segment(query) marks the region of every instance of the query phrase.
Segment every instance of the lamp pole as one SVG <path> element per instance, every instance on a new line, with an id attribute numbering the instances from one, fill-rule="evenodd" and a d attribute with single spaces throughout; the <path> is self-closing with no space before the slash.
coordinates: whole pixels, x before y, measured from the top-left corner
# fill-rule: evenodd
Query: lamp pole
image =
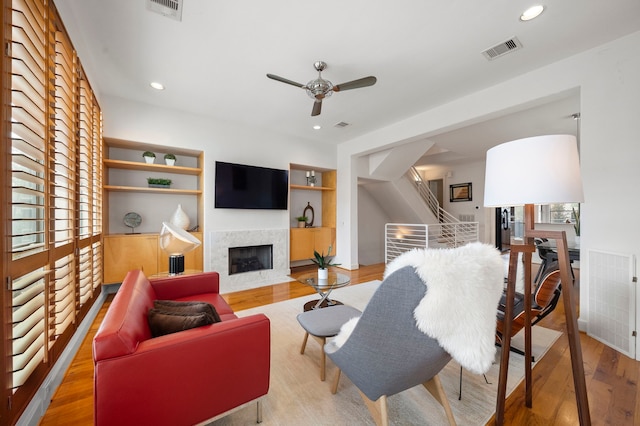
<path id="1" fill-rule="evenodd" d="M 518 253 L 523 252 L 524 270 L 525 343 L 525 405 L 530 408 L 532 404 L 531 349 L 531 255 L 535 249 L 533 238 L 555 239 L 561 280 L 563 284 L 562 291 L 566 322 L 566 328 L 569 345 L 575 394 L 580 425 L 585 426 L 591 424 L 581 345 L 576 312 L 570 263 L 565 231 L 554 231 L 536 230 L 534 223 L 534 204 L 524 204 L 524 228 L 525 245 L 511 245 L 509 271 L 507 281 L 507 297 L 505 309 L 505 338 L 502 343 L 501 361 L 496 410 L 496 424 L 500 425 L 504 424 L 504 414 L 510 342 L 513 311 L 513 300 L 515 293 L 515 287 Z"/>

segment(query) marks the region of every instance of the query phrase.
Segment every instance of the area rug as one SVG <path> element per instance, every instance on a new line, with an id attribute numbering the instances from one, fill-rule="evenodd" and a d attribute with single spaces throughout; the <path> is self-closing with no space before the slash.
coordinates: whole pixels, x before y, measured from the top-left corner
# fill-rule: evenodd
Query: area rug
<path id="1" fill-rule="evenodd" d="M 304 355 L 299 354 L 304 332 L 295 318 L 306 302 L 318 296 L 307 296 L 239 312 L 238 317 L 264 312 L 271 320 L 271 377 L 269 394 L 263 400 L 263 425 L 371 425 L 375 424 L 354 385 L 343 374 L 337 395 L 332 395 L 330 390 L 337 369 L 327 357 L 327 381 L 321 382 L 319 376 L 320 344 L 310 338 Z M 458 425 L 484 425 L 494 413 L 495 408 L 499 370 L 499 352 L 492 367 L 486 375 L 476 375 L 466 371 L 462 372 L 462 396 L 459 400 L 460 384 L 460 366 L 452 360 L 439 375 L 449 400 Z M 390 425 L 443 425 L 448 423 L 443 409 L 424 388 L 419 386 L 388 398 Z M 381 281 L 373 281 L 336 290 L 330 295 L 335 299 L 362 310 Z M 559 336 L 559 332 L 535 326 L 532 335 L 534 357 L 538 362 Z M 231 425 L 255 425 L 255 408 L 253 404 L 212 423 L 216 426 Z M 507 392 L 511 393 L 524 378 L 523 356 L 511 354 Z M 523 340 L 521 334 L 513 338 L 513 346 L 521 345 Z"/>

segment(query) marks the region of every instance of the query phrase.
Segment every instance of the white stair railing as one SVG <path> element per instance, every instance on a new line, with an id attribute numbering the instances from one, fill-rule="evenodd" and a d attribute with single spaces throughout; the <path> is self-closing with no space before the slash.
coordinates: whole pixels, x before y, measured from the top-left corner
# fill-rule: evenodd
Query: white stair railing
<path id="1" fill-rule="evenodd" d="M 436 217 L 439 223 L 456 223 L 460 221 L 442 208 L 439 203 L 436 196 L 430 189 L 425 181 L 423 181 L 418 171 L 413 167 L 411 167 L 406 174 L 408 179 L 413 183 L 421 197 Z"/>
<path id="2" fill-rule="evenodd" d="M 385 225 L 385 263 L 388 263 L 403 253 L 416 248 L 455 248 L 469 243 L 478 241 L 479 235 L 478 222 L 459 222 L 455 223 L 425 224 L 409 224 L 389 223 Z"/>

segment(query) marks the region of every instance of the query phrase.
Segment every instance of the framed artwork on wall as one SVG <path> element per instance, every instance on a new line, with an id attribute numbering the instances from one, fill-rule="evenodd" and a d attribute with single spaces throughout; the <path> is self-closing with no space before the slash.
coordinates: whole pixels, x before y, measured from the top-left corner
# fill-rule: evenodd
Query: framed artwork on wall
<path id="1" fill-rule="evenodd" d="M 472 201 L 472 182 L 457 184 L 450 185 L 450 202 Z"/>

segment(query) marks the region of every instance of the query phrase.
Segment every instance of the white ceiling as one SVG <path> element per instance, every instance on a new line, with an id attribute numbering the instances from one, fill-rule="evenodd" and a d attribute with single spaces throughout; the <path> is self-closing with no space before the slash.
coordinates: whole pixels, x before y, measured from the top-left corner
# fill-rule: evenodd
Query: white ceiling
<path id="1" fill-rule="evenodd" d="M 340 143 L 473 92 L 625 35 L 640 30 L 640 0 L 578 0 L 546 1 L 546 11 L 534 21 L 519 22 L 519 14 L 535 2 L 528 0 L 395 0 L 310 1 L 306 0 L 247 0 L 225 1 L 184 0 L 182 22 L 146 10 L 145 0 L 54 0 L 96 92 L 214 117 L 223 120 L 292 135 L 308 142 Z M 484 155 L 487 146 L 528 135 L 525 131 L 575 133 L 575 122 L 568 117 L 579 110 L 579 92 L 548 104 L 431 138 L 445 154 L 431 156 L 434 161 L 458 161 L 460 156 Z M 324 101 L 321 116 L 311 117 L 312 100 L 301 89 L 266 78 L 268 72 L 305 84 L 317 76 L 312 63 L 321 59 L 329 65 L 323 77 L 337 84 L 374 74 L 378 80 L 375 86 L 337 93 Z M 481 51 L 517 36 L 524 48 L 489 62 Z M 151 80 L 163 82 L 167 89 L 159 92 L 148 87 Z M 351 124 L 345 128 L 333 127 L 340 121 Z M 322 126 L 322 130 L 312 130 L 314 123 Z"/>

